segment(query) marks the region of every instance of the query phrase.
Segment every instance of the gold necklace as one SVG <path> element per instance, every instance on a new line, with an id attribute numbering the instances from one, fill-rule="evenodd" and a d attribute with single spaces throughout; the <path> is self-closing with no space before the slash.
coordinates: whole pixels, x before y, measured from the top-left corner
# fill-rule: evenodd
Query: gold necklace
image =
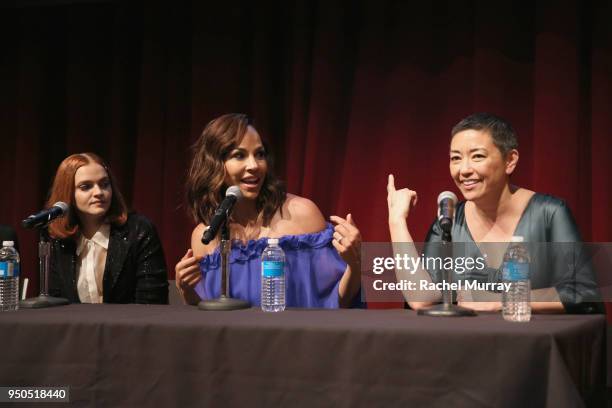
<path id="1" fill-rule="evenodd" d="M 263 214 L 259 213 L 257 217 L 254 221 L 247 221 L 247 224 L 244 226 L 234 220 L 230 218 L 230 230 L 232 233 L 232 239 L 237 239 L 243 242 L 247 242 L 250 240 L 257 240 L 261 232 L 262 224 L 261 220 Z"/>

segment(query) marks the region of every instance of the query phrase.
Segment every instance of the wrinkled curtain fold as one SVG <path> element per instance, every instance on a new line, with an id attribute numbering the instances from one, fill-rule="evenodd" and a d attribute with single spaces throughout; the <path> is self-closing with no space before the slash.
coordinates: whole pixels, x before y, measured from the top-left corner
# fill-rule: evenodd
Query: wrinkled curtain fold
<path id="1" fill-rule="evenodd" d="M 30 295 L 37 291 L 36 235 L 18 227 L 20 220 L 43 206 L 56 167 L 64 157 L 75 152 L 95 151 L 108 160 L 131 207 L 153 220 L 162 237 L 170 274 L 188 246 L 193 225 L 183 206 L 183 186 L 192 144 L 208 121 L 224 112 L 248 112 L 261 134 L 272 143 L 277 173 L 286 181 L 289 191 L 315 200 L 325 216 L 352 213 L 366 241 L 388 241 L 385 182 L 388 173 L 395 174 L 397 186 L 408 186 L 419 193 L 419 203 L 411 212 L 409 225 L 416 240 L 422 240 L 435 214 L 435 200 L 440 190 L 455 189 L 448 172 L 448 148 L 451 126 L 474 111 L 490 111 L 511 120 L 519 135 L 520 163 L 513 179 L 519 185 L 566 199 L 574 214 L 586 241 L 612 241 L 612 220 L 608 214 L 611 196 L 612 60 L 612 7 L 609 1 L 581 2 L 577 0 L 534 4 L 436 1 L 432 2 L 373 1 L 163 2 L 28 2 L 1 10 L 3 52 L 0 58 L 0 114 L 2 197 L 0 201 L 0 222 L 17 226 L 21 243 L 24 275 L 31 278 Z"/>

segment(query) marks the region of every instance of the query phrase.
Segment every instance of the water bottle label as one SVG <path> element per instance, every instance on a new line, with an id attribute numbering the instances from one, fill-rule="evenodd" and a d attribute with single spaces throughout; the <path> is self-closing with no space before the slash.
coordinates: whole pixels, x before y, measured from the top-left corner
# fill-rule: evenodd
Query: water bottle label
<path id="1" fill-rule="evenodd" d="M 0 278 L 8 278 L 12 277 L 19 276 L 18 266 L 17 268 L 16 275 L 15 273 L 15 269 L 14 265 L 16 265 L 12 262 L 0 262 Z"/>
<path id="2" fill-rule="evenodd" d="M 262 261 L 262 276 L 266 278 L 270 278 L 279 277 L 283 276 L 284 272 L 284 262 L 278 261 Z"/>
<path id="3" fill-rule="evenodd" d="M 502 274 L 504 280 L 508 281 L 512 281 L 525 280 L 529 279 L 529 264 L 521 262 L 504 262 Z"/>

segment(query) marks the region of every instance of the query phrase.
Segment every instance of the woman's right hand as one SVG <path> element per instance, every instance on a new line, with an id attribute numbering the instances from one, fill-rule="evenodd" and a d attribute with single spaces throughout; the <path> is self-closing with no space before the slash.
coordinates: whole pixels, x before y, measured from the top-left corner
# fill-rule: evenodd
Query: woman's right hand
<path id="1" fill-rule="evenodd" d="M 394 180 L 394 176 L 390 173 L 388 180 L 387 190 L 388 194 L 387 196 L 389 217 L 389 223 L 392 223 L 400 221 L 404 221 L 407 219 L 411 205 L 416 205 L 417 201 L 417 193 L 414 191 L 407 188 L 396 190 Z"/>
<path id="2" fill-rule="evenodd" d="M 195 291 L 195 287 L 202 278 L 199 265 L 199 259 L 195 257 L 191 248 L 190 248 L 179 262 L 175 265 L 175 283 L 185 301 L 189 304 L 194 304 L 200 301 L 199 297 Z"/>

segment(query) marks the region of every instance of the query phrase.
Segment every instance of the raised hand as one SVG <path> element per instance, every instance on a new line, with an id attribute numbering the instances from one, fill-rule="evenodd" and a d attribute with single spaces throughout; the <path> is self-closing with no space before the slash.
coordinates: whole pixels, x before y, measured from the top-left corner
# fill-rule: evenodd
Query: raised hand
<path id="1" fill-rule="evenodd" d="M 411 206 L 412 205 L 416 205 L 418 197 L 416 192 L 407 188 L 396 190 L 394 181 L 394 177 L 391 173 L 388 178 L 387 192 L 387 196 L 389 216 L 389 222 L 403 220 L 407 219 Z"/>
<path id="2" fill-rule="evenodd" d="M 335 224 L 332 244 L 346 263 L 350 266 L 358 268 L 360 264 L 361 234 L 354 221 L 351 214 L 348 214 L 346 219 L 338 216 L 332 215 L 329 219 Z"/>

